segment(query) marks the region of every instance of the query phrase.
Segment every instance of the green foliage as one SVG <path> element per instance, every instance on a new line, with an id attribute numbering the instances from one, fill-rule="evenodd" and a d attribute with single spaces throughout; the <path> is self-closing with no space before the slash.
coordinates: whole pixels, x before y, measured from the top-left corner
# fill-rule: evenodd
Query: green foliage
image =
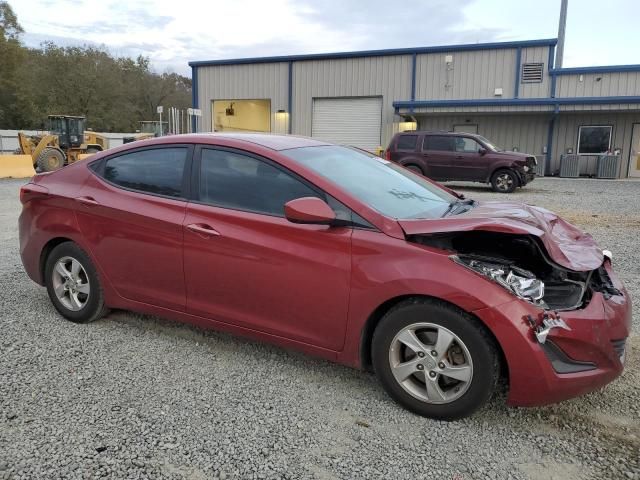
<path id="1" fill-rule="evenodd" d="M 0 1 L 0 64 L 2 71 L 0 78 L 0 129 L 41 128 L 49 114 L 83 115 L 87 117 L 87 126 L 97 131 L 133 131 L 138 128 L 138 121 L 156 119 L 156 106 L 161 105 L 188 108 L 191 102 L 191 79 L 174 73 L 157 74 L 150 70 L 149 59 L 141 56 L 136 59 L 114 57 L 106 49 L 88 46 L 80 47 L 61 47 L 49 42 L 36 49 L 27 48 L 20 44 L 19 36 L 22 31 L 16 17 L 7 2 Z"/>

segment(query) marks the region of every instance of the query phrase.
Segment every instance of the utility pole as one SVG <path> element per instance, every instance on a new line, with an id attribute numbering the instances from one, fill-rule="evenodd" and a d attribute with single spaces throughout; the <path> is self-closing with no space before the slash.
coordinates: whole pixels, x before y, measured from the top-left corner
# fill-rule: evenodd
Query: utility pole
<path id="1" fill-rule="evenodd" d="M 558 35 L 558 40 L 556 54 L 555 64 L 555 68 L 562 68 L 563 62 L 563 58 L 565 39 L 565 35 L 567 15 L 568 0 L 561 0 L 561 6 L 559 22 Z"/>

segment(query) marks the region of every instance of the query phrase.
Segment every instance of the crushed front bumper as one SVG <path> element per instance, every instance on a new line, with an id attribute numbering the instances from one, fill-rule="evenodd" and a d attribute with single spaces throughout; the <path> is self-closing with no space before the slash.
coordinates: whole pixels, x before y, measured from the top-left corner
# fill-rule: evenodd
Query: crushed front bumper
<path id="1" fill-rule="evenodd" d="M 630 300 L 626 291 L 611 269 L 610 263 L 606 260 L 605 267 L 614 285 L 622 294 L 605 298 L 602 293 L 594 292 L 588 305 L 582 309 L 557 313 L 571 330 L 555 328 L 550 331 L 544 346 L 537 341 L 529 319 L 539 320 L 543 314 L 541 310 L 526 302 L 517 300 L 496 307 L 479 310 L 475 312 L 495 334 L 504 352 L 509 371 L 510 390 L 507 403 L 519 406 L 533 406 L 549 404 L 582 395 L 600 388 L 617 378 L 623 371 L 626 352 L 626 340 L 630 333 L 632 313 Z"/>

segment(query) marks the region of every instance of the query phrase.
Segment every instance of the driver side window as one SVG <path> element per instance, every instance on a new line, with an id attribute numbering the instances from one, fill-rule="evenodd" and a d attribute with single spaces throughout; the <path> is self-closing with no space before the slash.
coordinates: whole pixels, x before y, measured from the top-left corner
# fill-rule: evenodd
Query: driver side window
<path id="1" fill-rule="evenodd" d="M 455 151 L 461 153 L 475 153 L 479 152 L 482 147 L 479 143 L 472 139 L 467 137 L 457 137 L 455 140 Z"/>

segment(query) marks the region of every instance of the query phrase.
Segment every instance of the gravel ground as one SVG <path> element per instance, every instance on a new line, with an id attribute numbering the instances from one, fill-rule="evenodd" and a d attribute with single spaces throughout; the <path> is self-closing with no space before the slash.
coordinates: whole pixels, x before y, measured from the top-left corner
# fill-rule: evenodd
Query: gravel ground
<path id="1" fill-rule="evenodd" d="M 16 223 L 20 208 L 17 196 L 21 181 L 2 180 L 0 188 L 0 478 L 287 478 L 348 479 L 397 478 L 512 479 L 640 478 L 640 365 L 639 314 L 635 315 L 627 372 L 604 390 L 554 406 L 531 409 L 507 408 L 499 397 L 471 418 L 450 424 L 421 418 L 401 409 L 386 396 L 372 375 L 262 344 L 146 316 L 118 311 L 90 325 L 74 325 L 55 314 L 44 289 L 32 283 L 23 272 L 18 253 Z M 640 233 L 640 182 L 551 179 L 539 179 L 508 198 L 554 209 L 594 235 L 601 245 L 613 250 L 615 267 L 638 303 L 640 296 L 640 257 L 637 250 Z M 478 186 L 460 184 L 455 187 L 477 199 L 505 198 Z"/>

